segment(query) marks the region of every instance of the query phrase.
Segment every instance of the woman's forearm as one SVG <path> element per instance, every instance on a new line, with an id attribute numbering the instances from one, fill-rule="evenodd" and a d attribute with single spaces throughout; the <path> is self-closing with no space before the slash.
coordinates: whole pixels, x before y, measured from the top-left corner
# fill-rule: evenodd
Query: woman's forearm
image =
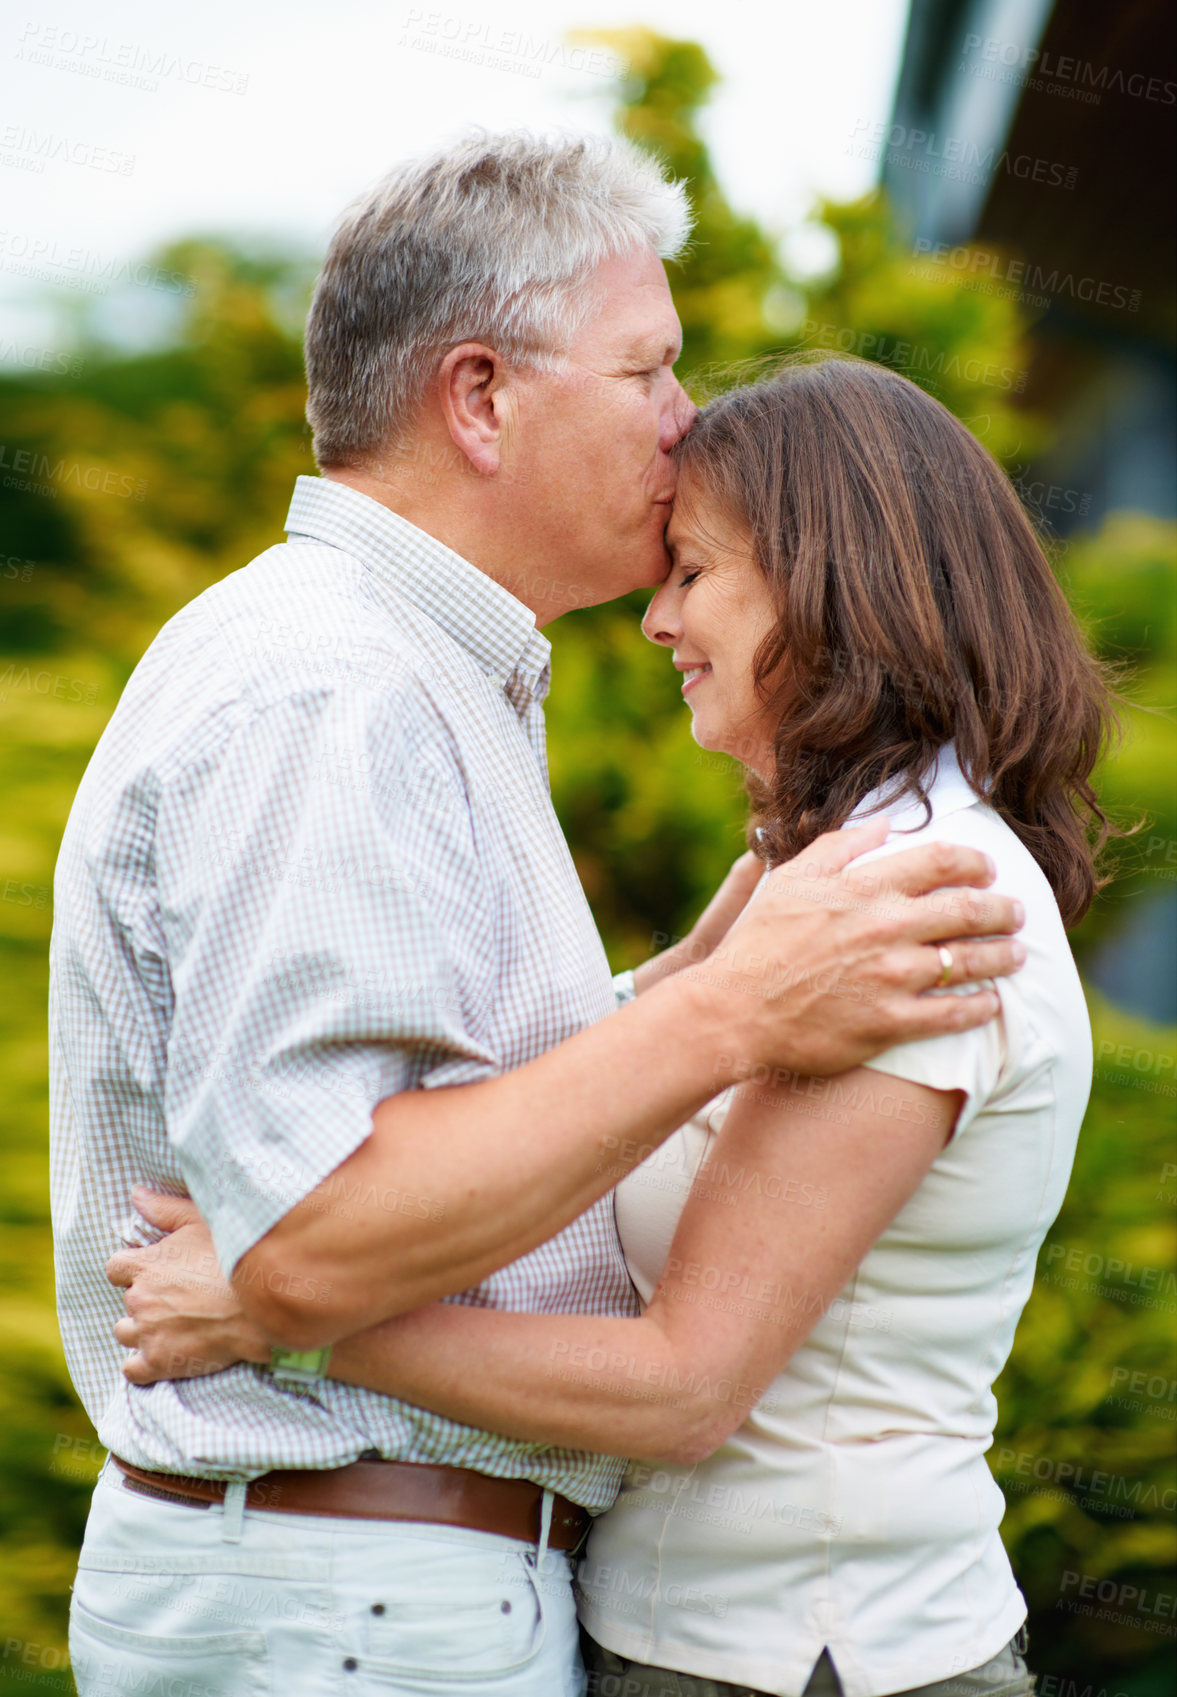
<path id="1" fill-rule="evenodd" d="M 764 866 L 754 853 L 747 852 L 736 861 L 703 913 L 687 935 L 674 941 L 659 954 L 645 961 L 634 969 L 634 993 L 642 994 L 664 979 L 706 958 L 718 946 L 742 911 L 764 873 Z"/>
<path id="2" fill-rule="evenodd" d="M 510 1314 L 446 1302 L 387 1321 L 336 1345 L 330 1372 L 347 1381 L 387 1392 L 470 1425 L 535 1443 L 676 1463 L 697 1461 L 713 1453 L 744 1420 L 845 1285 L 876 1238 L 916 1189 L 952 1132 L 964 1095 L 889 1078 L 884 1106 L 875 1105 L 881 1074 L 861 1068 L 846 1075 L 846 1089 L 864 1099 L 849 1112 L 813 1113 L 813 1092 L 774 1094 L 742 1086 L 694 1183 L 651 1304 L 640 1318 Z M 729 1170 L 766 1179 L 751 1187 L 728 1177 Z"/>
<path id="3" fill-rule="evenodd" d="M 649 1315 L 636 1319 L 500 1313 L 443 1302 L 376 1325 L 333 1346 L 330 1377 L 394 1395 L 464 1423 L 525 1441 L 666 1462 L 696 1459 L 699 1434 L 716 1395 L 746 1396 L 749 1408 L 758 1397 L 749 1387 L 716 1387 L 680 1358 L 687 1352 Z"/>

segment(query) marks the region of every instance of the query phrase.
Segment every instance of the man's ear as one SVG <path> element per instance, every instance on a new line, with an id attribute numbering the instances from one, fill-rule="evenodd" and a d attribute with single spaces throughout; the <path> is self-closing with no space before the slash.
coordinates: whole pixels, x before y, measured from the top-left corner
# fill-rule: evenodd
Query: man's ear
<path id="1" fill-rule="evenodd" d="M 454 445 L 478 474 L 489 475 L 498 471 L 502 463 L 509 426 L 506 366 L 501 356 L 483 344 L 463 343 L 448 352 L 437 375 L 437 392 L 443 418 Z"/>

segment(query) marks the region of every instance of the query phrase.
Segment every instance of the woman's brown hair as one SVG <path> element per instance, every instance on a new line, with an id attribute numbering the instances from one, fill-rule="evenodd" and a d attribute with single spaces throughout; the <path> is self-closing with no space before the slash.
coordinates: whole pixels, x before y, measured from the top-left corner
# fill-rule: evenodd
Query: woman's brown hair
<path id="1" fill-rule="evenodd" d="M 927 782 L 939 747 L 953 740 L 964 776 L 1025 843 L 1049 881 L 1067 926 L 1083 917 L 1096 891 L 1095 855 L 1112 830 L 1091 786 L 1090 775 L 1115 725 L 1112 691 L 1084 642 L 1012 484 L 987 451 L 945 407 L 903 376 L 864 360 L 809 356 L 710 402 L 676 450 L 682 499 L 700 495 L 746 527 L 779 609 L 779 620 L 755 656 L 756 686 L 778 718 L 772 780 L 748 779 L 760 852 L 772 863 L 788 859 L 820 833 L 843 824 L 860 801 L 880 786 L 927 801 Z"/>

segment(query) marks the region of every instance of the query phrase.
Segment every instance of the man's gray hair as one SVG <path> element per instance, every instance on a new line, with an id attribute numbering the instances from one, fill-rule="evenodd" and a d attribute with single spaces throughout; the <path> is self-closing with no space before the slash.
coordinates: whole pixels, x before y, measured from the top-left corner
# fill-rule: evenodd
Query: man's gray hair
<path id="1" fill-rule="evenodd" d="M 418 415 L 428 383 L 448 350 L 466 340 L 483 342 L 512 363 L 551 368 L 597 304 L 582 283 L 600 261 L 645 247 L 668 259 L 680 254 L 692 221 L 683 183 L 667 180 L 658 162 L 627 141 L 590 137 L 541 139 L 523 131 L 497 135 L 477 133 L 437 153 L 399 165 L 343 217 L 316 285 L 306 330 L 307 407 L 317 461 L 323 468 L 358 463 L 404 438 Z"/>

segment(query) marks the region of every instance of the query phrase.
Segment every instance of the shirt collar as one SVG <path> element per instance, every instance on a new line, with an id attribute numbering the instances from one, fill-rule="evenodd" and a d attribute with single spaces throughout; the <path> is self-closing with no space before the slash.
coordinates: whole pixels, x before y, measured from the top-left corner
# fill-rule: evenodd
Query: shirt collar
<path id="1" fill-rule="evenodd" d="M 378 502 L 343 483 L 321 477 L 299 475 L 285 523 L 286 534 L 322 542 L 358 557 L 379 585 L 390 587 L 431 618 L 455 640 L 496 684 L 538 702 L 544 700 L 550 679 L 550 643 L 535 627 L 535 614 L 502 586 L 426 532 Z"/>
<path id="2" fill-rule="evenodd" d="M 924 781 L 933 821 L 973 805 L 983 799 L 972 789 L 959 764 L 954 744 L 950 742 L 940 747 L 934 764 Z M 897 797 L 898 780 L 875 790 L 856 806 L 847 823 L 885 811 L 894 830 L 908 830 L 921 827 L 925 819 L 925 808 L 917 797 L 910 794 Z"/>

